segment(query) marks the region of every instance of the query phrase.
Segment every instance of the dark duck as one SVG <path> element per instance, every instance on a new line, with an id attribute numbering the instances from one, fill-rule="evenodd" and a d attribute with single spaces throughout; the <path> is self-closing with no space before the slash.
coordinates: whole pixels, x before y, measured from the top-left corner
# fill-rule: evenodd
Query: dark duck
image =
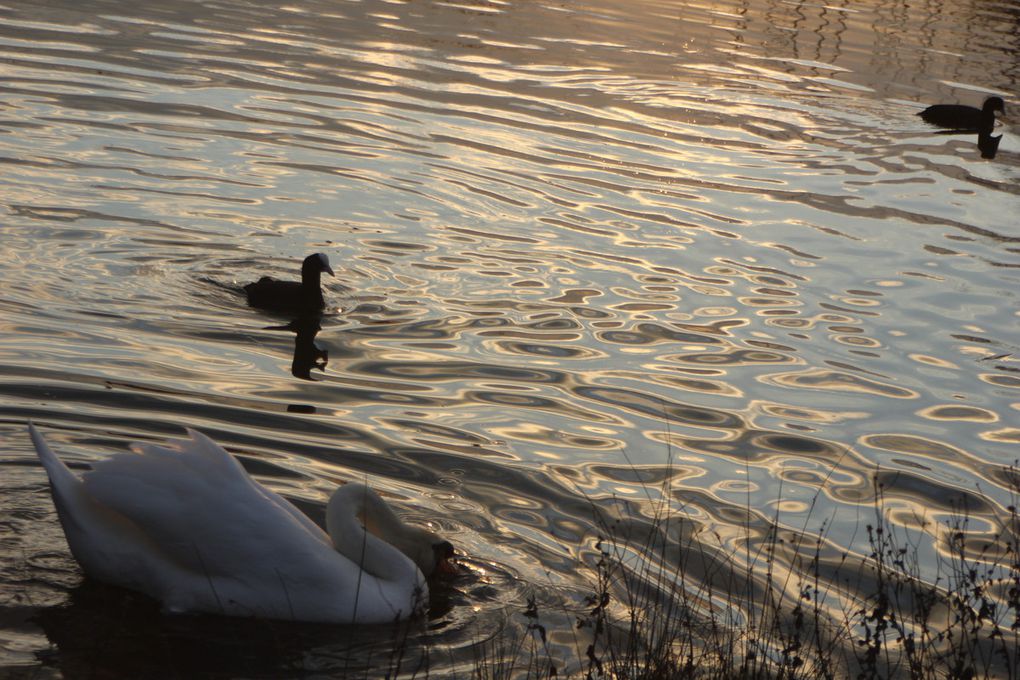
<path id="1" fill-rule="evenodd" d="M 326 305 L 320 287 L 320 277 L 322 272 L 326 272 L 331 276 L 335 276 L 326 255 L 322 253 L 316 253 L 304 258 L 301 270 L 301 281 L 282 281 L 266 276 L 253 283 L 244 286 L 249 305 L 259 308 L 299 316 L 321 312 Z"/>
<path id="2" fill-rule="evenodd" d="M 970 106 L 955 104 L 945 104 L 933 105 L 918 113 L 923 120 L 936 126 L 959 131 L 986 133 L 991 131 L 995 122 L 995 111 L 1004 112 L 1004 102 L 1002 98 L 994 96 L 987 98 L 980 109 Z"/>

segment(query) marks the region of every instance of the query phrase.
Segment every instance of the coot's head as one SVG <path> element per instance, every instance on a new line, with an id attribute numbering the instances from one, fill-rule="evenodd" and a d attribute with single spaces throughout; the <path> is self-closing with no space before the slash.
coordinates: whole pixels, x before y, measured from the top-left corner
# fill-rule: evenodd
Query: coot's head
<path id="1" fill-rule="evenodd" d="M 307 275 L 317 275 L 322 272 L 326 272 L 331 276 L 335 276 L 333 271 L 330 266 L 328 258 L 325 253 L 315 253 L 305 258 L 303 262 L 302 269 L 303 278 Z"/>
<path id="2" fill-rule="evenodd" d="M 994 96 L 986 99 L 982 108 L 983 112 L 988 113 L 994 113 L 995 111 L 1004 112 L 1004 100 L 1000 97 Z"/>
<path id="3" fill-rule="evenodd" d="M 433 573 L 448 575 L 457 575 L 459 571 L 455 563 L 451 561 L 455 554 L 454 546 L 448 541 L 442 540 L 432 545 L 435 566 L 434 567 Z"/>

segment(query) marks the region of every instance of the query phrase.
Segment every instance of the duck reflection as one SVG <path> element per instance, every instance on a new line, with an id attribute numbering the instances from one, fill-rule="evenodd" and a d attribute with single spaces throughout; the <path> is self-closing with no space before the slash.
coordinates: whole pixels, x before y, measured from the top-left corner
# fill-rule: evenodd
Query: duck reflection
<path id="1" fill-rule="evenodd" d="M 314 341 L 321 328 L 320 317 L 316 315 L 309 315 L 296 318 L 286 325 L 268 327 L 268 330 L 287 330 L 295 333 L 295 340 L 291 371 L 295 377 L 306 380 L 314 380 L 311 374 L 312 369 L 323 371 L 328 363 L 328 350 L 320 348 Z"/>
<path id="2" fill-rule="evenodd" d="M 995 158 L 1002 135 L 992 136 L 989 131 L 979 132 L 978 141 L 978 147 L 982 158 L 989 159 Z"/>
<path id="3" fill-rule="evenodd" d="M 315 342 L 316 335 L 321 329 L 319 317 L 304 317 L 296 319 L 289 324 L 288 328 L 295 333 L 295 344 L 291 368 L 293 376 L 307 380 L 312 380 L 311 371 L 314 367 L 323 372 L 328 362 L 328 351 L 319 347 Z"/>
<path id="4" fill-rule="evenodd" d="M 1001 97 L 993 96 L 987 98 L 981 108 L 957 104 L 941 104 L 930 106 L 917 114 L 927 123 L 944 129 L 936 134 L 978 134 L 977 145 L 982 158 L 990 159 L 995 158 L 1002 135 L 995 136 L 991 134 L 994 128 L 996 112 L 1005 112 L 1004 101 Z"/>

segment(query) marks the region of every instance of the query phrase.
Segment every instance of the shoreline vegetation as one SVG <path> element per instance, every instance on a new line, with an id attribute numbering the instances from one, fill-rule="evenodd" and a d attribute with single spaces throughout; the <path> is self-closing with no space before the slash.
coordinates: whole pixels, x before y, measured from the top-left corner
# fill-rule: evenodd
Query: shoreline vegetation
<path id="1" fill-rule="evenodd" d="M 917 536 L 891 521 L 880 474 L 873 476 L 874 518 L 863 527 L 869 548 L 866 554 L 854 553 L 828 542 L 826 522 L 816 535 L 780 527 L 778 513 L 755 550 L 746 531 L 746 554 L 718 554 L 707 550 L 688 520 L 667 511 L 668 500 L 653 501 L 654 516 L 610 519 L 596 510 L 599 535 L 592 588 L 583 611 L 574 614 L 575 659 L 550 653 L 553 630 L 533 600 L 523 612 L 532 643 L 518 641 L 514 657 L 504 644 L 496 658 L 481 658 L 468 677 L 475 679 L 579 677 L 587 678 L 757 680 L 906 678 L 910 680 L 1020 678 L 1020 521 L 1016 501 L 1020 475 L 1011 467 L 1002 470 L 1013 502 L 999 511 L 995 530 L 970 533 L 968 508 L 955 505 L 948 521 L 924 520 Z"/>

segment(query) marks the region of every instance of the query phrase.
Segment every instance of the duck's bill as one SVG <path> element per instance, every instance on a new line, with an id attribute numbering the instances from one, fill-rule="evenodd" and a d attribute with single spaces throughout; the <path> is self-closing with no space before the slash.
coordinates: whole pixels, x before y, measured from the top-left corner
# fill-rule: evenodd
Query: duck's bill
<path id="1" fill-rule="evenodd" d="M 437 562 L 436 567 L 436 573 L 448 576 L 459 575 L 460 573 L 460 568 L 452 559 L 444 558 Z"/>

